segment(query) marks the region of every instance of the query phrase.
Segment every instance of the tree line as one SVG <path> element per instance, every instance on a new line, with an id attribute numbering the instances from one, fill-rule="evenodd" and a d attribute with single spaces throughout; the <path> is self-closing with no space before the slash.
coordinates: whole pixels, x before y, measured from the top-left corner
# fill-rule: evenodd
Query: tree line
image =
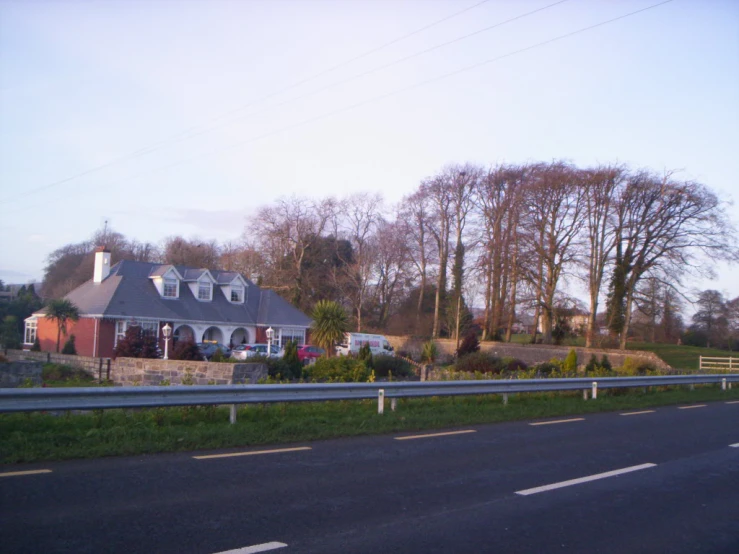
<path id="1" fill-rule="evenodd" d="M 652 324 L 676 325 L 685 278 L 709 272 L 713 260 L 739 260 L 735 229 L 716 193 L 702 183 L 678 178 L 677 172 L 656 172 L 612 164 L 584 168 L 559 160 L 547 163 L 503 164 L 487 167 L 472 164 L 452 165 L 425 179 L 395 206 L 387 205 L 379 194 L 362 193 L 340 198 L 283 197 L 249 214 L 240 240 L 224 242 L 170 236 L 160 245 L 131 241 L 110 230 L 99 231 L 89 241 L 60 248 L 50 255 L 42 290 L 45 296 L 61 296 L 91 276 L 95 245 L 106 244 L 114 260 L 129 259 L 240 271 L 261 286 L 273 289 L 307 313 L 321 300 L 336 301 L 347 309 L 353 329 L 436 337 L 460 335 L 472 321 L 471 301 L 481 305 L 478 320 L 483 339 L 510 340 L 523 315 L 541 324 L 541 342 L 550 343 L 562 332 L 564 316 L 578 311 L 590 314 L 584 330 L 588 347 L 600 339 L 599 329 L 606 327 L 622 349 L 634 326 L 652 318 Z M 585 304 L 565 292 L 580 282 L 588 292 Z"/>

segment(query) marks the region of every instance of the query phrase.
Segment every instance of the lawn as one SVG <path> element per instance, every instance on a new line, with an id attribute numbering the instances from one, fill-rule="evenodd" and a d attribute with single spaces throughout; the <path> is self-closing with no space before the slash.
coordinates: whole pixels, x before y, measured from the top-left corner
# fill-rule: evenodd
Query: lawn
<path id="1" fill-rule="evenodd" d="M 699 367 L 699 360 L 700 356 L 714 357 L 724 357 L 735 356 L 738 354 L 723 350 L 693 346 L 656 343 L 627 343 L 627 349 L 649 351 L 656 354 L 674 369 L 698 371 Z"/>
<path id="2" fill-rule="evenodd" d="M 631 410 L 672 404 L 739 399 L 739 388 L 723 391 L 719 387 L 705 385 L 691 391 L 684 387 L 656 387 L 645 393 L 642 389 L 599 391 L 599 399 L 584 401 L 580 392 L 544 393 L 510 395 L 508 404 L 504 405 L 500 395 L 400 399 L 394 412 L 387 407 L 384 415 L 377 415 L 376 401 L 347 401 L 312 403 L 286 403 L 239 408 L 236 425 L 228 424 L 228 410 L 224 407 L 194 407 L 96 411 L 89 413 L 38 413 L 0 414 L 0 463 L 13 463 L 213 449 L 311 441 L 330 438 L 451 428 L 467 425 L 533 419 L 619 410 Z"/>

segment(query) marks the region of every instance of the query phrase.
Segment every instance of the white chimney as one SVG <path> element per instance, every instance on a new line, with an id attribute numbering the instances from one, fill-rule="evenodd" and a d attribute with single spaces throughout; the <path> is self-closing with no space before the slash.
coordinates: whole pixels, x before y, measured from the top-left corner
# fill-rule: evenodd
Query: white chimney
<path id="1" fill-rule="evenodd" d="M 110 267 L 111 253 L 104 247 L 97 248 L 95 253 L 94 272 L 93 279 L 94 283 L 100 283 L 110 274 Z"/>

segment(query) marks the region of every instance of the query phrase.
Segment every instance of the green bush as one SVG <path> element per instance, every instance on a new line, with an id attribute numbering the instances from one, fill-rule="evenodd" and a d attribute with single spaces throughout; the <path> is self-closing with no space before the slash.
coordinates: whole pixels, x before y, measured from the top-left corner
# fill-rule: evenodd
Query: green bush
<path id="1" fill-rule="evenodd" d="M 373 356 L 369 344 L 365 343 L 360 349 L 357 356 L 358 359 L 365 362 L 366 366 L 370 369 L 374 369 L 373 360 Z"/>
<path id="2" fill-rule="evenodd" d="M 194 341 L 190 339 L 178 341 L 169 357 L 174 360 L 203 361 L 203 356 Z"/>
<path id="3" fill-rule="evenodd" d="M 588 362 L 585 367 L 585 371 L 586 373 L 590 373 L 596 370 L 599 366 L 597 358 L 595 354 L 591 354 L 591 356 Z"/>
<path id="4" fill-rule="evenodd" d="M 554 361 L 559 361 L 555 359 L 549 362 L 545 362 L 538 364 L 534 367 L 537 375 L 543 377 L 548 377 L 561 371 L 561 365 L 558 363 L 554 363 Z"/>
<path id="5" fill-rule="evenodd" d="M 301 379 L 303 367 L 299 361 L 290 361 L 285 357 L 276 359 L 272 358 L 267 359 L 262 363 L 266 363 L 269 377 L 278 381 L 287 380 L 296 380 Z M 252 363 L 255 358 L 249 358 L 248 362 Z"/>
<path id="6" fill-rule="evenodd" d="M 577 354 L 574 349 L 570 349 L 567 356 L 564 361 L 563 368 L 564 372 L 569 373 L 573 373 L 577 371 Z"/>
<path id="7" fill-rule="evenodd" d="M 71 381 L 75 380 L 84 381 L 90 381 L 95 380 L 93 376 L 85 370 L 66 365 L 53 363 L 48 363 L 43 365 L 42 370 L 42 377 L 43 381 Z"/>
<path id="8" fill-rule="evenodd" d="M 643 376 L 651 373 L 655 373 L 657 369 L 655 365 L 648 361 L 635 359 L 627 356 L 624 360 L 622 367 L 617 369 L 617 373 L 621 375 L 632 376 Z"/>
<path id="9" fill-rule="evenodd" d="M 210 360 L 212 362 L 224 362 L 228 361 L 228 360 L 220 348 L 217 348 Z"/>
<path id="10" fill-rule="evenodd" d="M 461 372 L 474 373 L 478 372 L 484 374 L 488 373 L 497 374 L 501 372 L 504 368 L 501 359 L 487 352 L 477 352 L 468 354 L 458 359 L 455 365 L 455 370 Z"/>
<path id="11" fill-rule="evenodd" d="M 340 357 L 327 358 L 323 357 L 316 360 L 314 364 L 306 366 L 303 370 L 304 378 L 309 381 L 316 382 L 366 382 L 370 379 L 371 372 L 367 367 L 364 361 L 346 356 L 338 356 Z"/>
<path id="12" fill-rule="evenodd" d="M 40 352 L 41 351 L 40 342 L 38 336 L 35 339 L 31 348 L 30 351 L 36 352 Z"/>
<path id="13" fill-rule="evenodd" d="M 603 354 L 600 365 L 604 370 L 611 371 L 612 369 L 612 365 L 607 355 Z"/>
<path id="14" fill-rule="evenodd" d="M 410 363 L 403 359 L 392 356 L 384 355 L 378 355 L 374 357 L 374 369 L 376 377 L 385 378 L 391 373 L 393 377 L 400 378 L 409 377 L 415 375 L 415 372 Z"/>
<path id="15" fill-rule="evenodd" d="M 470 332 L 465 336 L 460 345 L 456 353 L 457 357 L 460 358 L 468 354 L 474 353 L 480 351 L 480 346 L 479 341 L 477 336 L 475 332 Z"/>
<path id="16" fill-rule="evenodd" d="M 72 334 L 65 343 L 63 348 L 61 352 L 62 354 L 71 355 L 77 355 L 76 347 L 75 342 L 76 339 L 74 334 Z"/>
<path id="17" fill-rule="evenodd" d="M 505 357 L 501 359 L 501 364 L 504 371 L 511 373 L 513 373 L 526 370 L 528 367 L 526 363 L 519 359 L 511 357 Z"/>
<path id="18" fill-rule="evenodd" d="M 421 356 L 421 361 L 427 363 L 434 363 L 438 356 L 438 349 L 436 343 L 433 341 L 428 341 L 423 344 Z"/>

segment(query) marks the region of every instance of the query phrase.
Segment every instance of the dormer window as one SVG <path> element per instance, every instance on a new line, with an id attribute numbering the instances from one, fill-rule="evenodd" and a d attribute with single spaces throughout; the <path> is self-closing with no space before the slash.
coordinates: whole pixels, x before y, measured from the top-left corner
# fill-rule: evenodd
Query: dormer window
<path id="1" fill-rule="evenodd" d="M 210 301 L 212 298 L 212 283 L 208 281 L 202 282 L 198 282 L 198 299 L 204 301 Z"/>
<path id="2" fill-rule="evenodd" d="M 231 285 L 231 302 L 236 303 L 243 303 L 244 299 L 244 290 L 242 286 L 238 285 Z"/>
<path id="3" fill-rule="evenodd" d="M 178 283 L 177 279 L 173 278 L 165 278 L 163 285 L 163 292 L 162 296 L 166 298 L 178 298 Z"/>

